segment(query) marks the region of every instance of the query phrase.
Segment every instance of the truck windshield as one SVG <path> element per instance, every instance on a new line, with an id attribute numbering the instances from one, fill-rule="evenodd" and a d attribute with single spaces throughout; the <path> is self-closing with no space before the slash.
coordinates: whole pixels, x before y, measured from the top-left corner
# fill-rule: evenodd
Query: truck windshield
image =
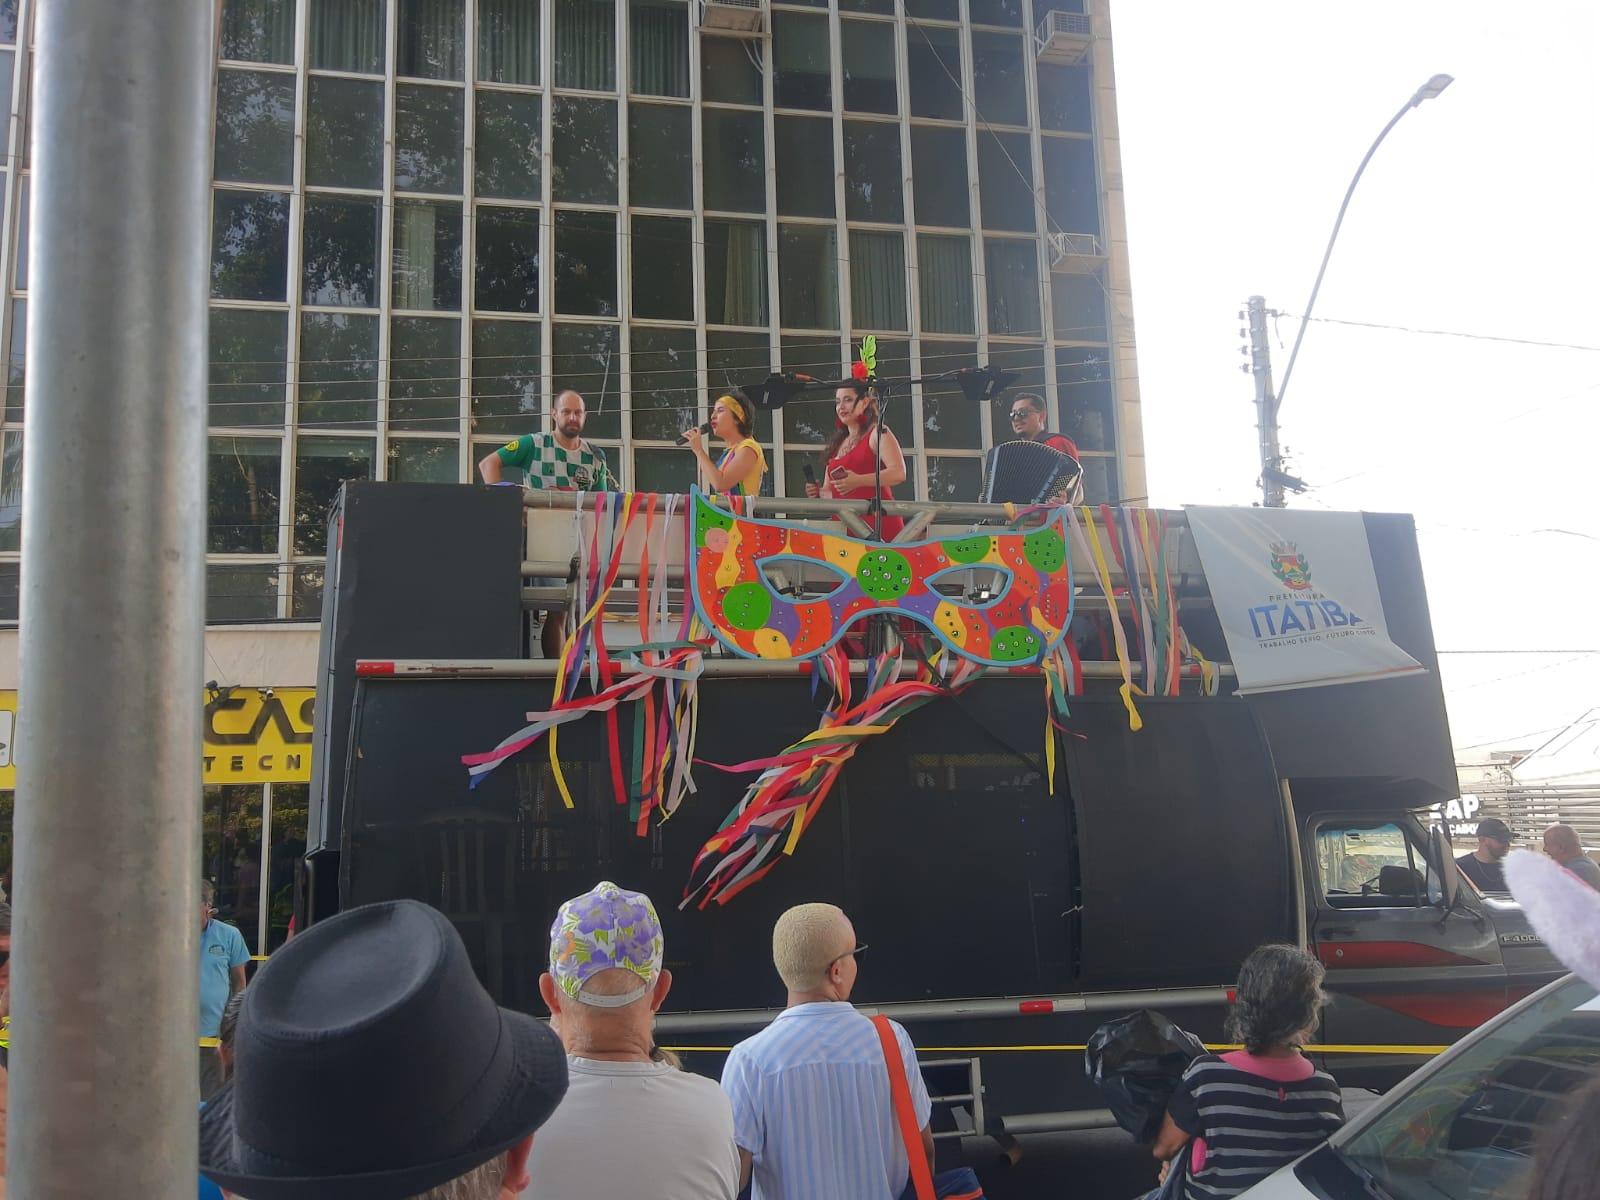
<path id="1" fill-rule="evenodd" d="M 1566 1095 L 1591 1078 L 1600 1062 L 1600 1002 L 1593 987 L 1574 978 L 1536 1003 L 1477 1038 L 1464 1051 L 1427 1074 L 1422 1085 L 1404 1096 L 1364 1130 L 1337 1147 L 1338 1154 L 1368 1174 L 1391 1200 L 1520 1200 L 1527 1195 L 1534 1142 L 1554 1117 Z"/>

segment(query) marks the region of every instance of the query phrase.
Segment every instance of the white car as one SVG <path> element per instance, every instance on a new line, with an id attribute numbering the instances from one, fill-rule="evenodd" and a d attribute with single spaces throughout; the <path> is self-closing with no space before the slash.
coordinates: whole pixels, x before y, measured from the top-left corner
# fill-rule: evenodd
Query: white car
<path id="1" fill-rule="evenodd" d="M 1534 1145 L 1567 1094 L 1594 1077 L 1600 1064 L 1600 1000 L 1594 987 L 1571 975 L 1540 990 L 1469 1034 L 1345 1126 L 1324 1145 L 1242 1194 L 1255 1200 L 1524 1200 L 1530 1183 Z"/>

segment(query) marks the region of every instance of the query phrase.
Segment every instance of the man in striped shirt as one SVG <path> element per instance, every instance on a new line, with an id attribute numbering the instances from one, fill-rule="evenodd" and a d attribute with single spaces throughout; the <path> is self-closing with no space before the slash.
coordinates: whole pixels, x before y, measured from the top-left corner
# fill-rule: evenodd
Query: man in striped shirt
<path id="1" fill-rule="evenodd" d="M 733 1048 L 724 1068 L 721 1083 L 731 1102 L 743 1182 L 753 1181 L 752 1200 L 897 1200 L 906 1189 L 911 1165 L 895 1119 L 883 1048 L 874 1025 L 848 1002 L 858 973 L 856 933 L 846 914 L 831 904 L 804 904 L 786 911 L 773 928 L 774 962 L 787 989 L 787 1007 L 766 1029 Z M 901 1026 L 893 1024 L 921 1137 L 920 1151 L 932 1162 L 931 1104 L 910 1038 Z"/>

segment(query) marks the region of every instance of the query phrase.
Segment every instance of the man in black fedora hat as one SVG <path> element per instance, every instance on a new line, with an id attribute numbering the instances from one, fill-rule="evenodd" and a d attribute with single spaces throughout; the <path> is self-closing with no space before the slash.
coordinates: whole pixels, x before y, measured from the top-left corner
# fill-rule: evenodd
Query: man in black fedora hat
<path id="1" fill-rule="evenodd" d="M 542 1021 L 497 1006 L 476 979 L 458 933 L 438 911 L 416 901 L 402 900 L 354 908 L 309 928 L 279 950 L 247 989 L 235 1034 L 234 1074 L 200 1114 L 200 1169 L 204 1175 L 244 1200 L 403 1200 L 447 1194 L 460 1200 L 487 1200 L 528 1186 L 527 1163 L 533 1131 L 551 1115 L 567 1089 L 567 1063 L 560 1041 Z"/>

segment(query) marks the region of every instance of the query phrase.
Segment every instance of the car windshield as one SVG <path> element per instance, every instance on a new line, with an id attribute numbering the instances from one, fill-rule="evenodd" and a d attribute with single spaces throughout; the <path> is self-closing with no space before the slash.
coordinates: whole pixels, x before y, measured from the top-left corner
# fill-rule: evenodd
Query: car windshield
<path id="1" fill-rule="evenodd" d="M 1366 1172 L 1391 1200 L 1522 1200 L 1527 1191 L 1534 1143 L 1564 1097 L 1592 1075 L 1600 1061 L 1600 1002 L 1593 987 L 1573 978 L 1476 1041 L 1388 1109 L 1369 1126 L 1337 1147 L 1340 1155 Z"/>

